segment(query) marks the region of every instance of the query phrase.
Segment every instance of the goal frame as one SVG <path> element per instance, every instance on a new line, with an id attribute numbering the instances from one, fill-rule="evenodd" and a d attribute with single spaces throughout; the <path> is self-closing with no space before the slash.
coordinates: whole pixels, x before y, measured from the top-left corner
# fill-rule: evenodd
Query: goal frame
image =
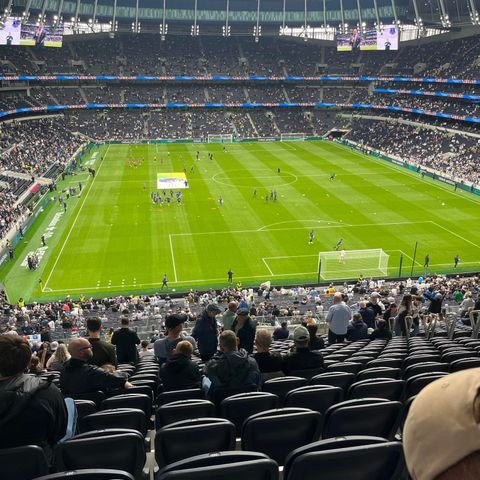
<path id="1" fill-rule="evenodd" d="M 374 249 L 343 250 L 323 251 L 318 253 L 317 276 L 318 284 L 323 280 L 327 281 L 332 280 L 344 280 L 353 278 L 359 274 L 363 274 L 362 269 L 371 273 L 366 273 L 366 277 L 384 277 L 388 276 L 388 265 L 390 256 L 382 248 L 378 248 Z M 378 262 L 370 268 L 362 267 L 355 270 L 356 275 L 348 276 L 326 276 L 325 271 L 325 264 L 329 256 L 333 262 L 341 262 L 341 251 L 345 251 L 345 261 L 353 258 L 362 259 L 361 254 L 367 254 L 365 258 L 378 258 Z"/>
<path id="2" fill-rule="evenodd" d="M 297 133 L 281 133 L 280 136 L 280 141 L 304 141 L 306 137 L 305 133 L 304 132 L 301 132 Z"/>
<path id="3" fill-rule="evenodd" d="M 232 143 L 233 141 L 233 134 L 208 134 L 207 139 L 207 143 Z"/>

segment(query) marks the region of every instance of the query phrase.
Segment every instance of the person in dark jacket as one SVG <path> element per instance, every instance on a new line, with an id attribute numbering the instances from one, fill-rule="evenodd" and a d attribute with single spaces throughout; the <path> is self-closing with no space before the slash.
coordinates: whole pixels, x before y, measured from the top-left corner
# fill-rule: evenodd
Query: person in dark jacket
<path id="1" fill-rule="evenodd" d="M 361 313 L 355 313 L 350 323 L 347 328 L 347 334 L 346 339 L 349 341 L 354 341 L 368 339 L 368 328 L 367 324 L 363 321 Z"/>
<path id="2" fill-rule="evenodd" d="M 366 305 L 368 304 L 364 301 L 360 301 L 359 304 L 360 309 L 358 313 L 360 314 L 363 321 L 367 326 L 369 328 L 374 328 L 375 326 L 375 318 L 376 314 L 375 310 L 371 307 Z M 348 336 L 347 339 L 348 341 Z"/>
<path id="3" fill-rule="evenodd" d="M 68 348 L 72 358 L 65 363 L 64 369 L 60 377 L 60 388 L 65 395 L 72 395 L 100 391 L 106 391 L 132 387 L 125 377 L 113 374 L 94 366 L 87 364 L 93 354 L 91 345 L 87 339 L 83 338 L 79 338 L 71 341 Z"/>
<path id="4" fill-rule="evenodd" d="M 100 367 L 105 364 L 111 364 L 117 367 L 117 361 L 115 347 L 109 343 L 100 339 L 100 334 L 102 327 L 101 319 L 97 317 L 92 317 L 87 320 L 88 339 L 92 347 L 93 355 L 89 362 L 91 364 Z"/>
<path id="5" fill-rule="evenodd" d="M 117 360 L 119 364 L 124 363 L 136 363 L 138 359 L 138 354 L 137 347 L 141 342 L 137 334 L 129 328 L 129 321 L 127 317 L 123 317 L 121 320 L 121 328 L 115 331 L 111 340 L 112 345 L 116 345 L 116 350 Z"/>
<path id="6" fill-rule="evenodd" d="M 165 390 L 178 390 L 192 388 L 199 388 L 201 384 L 201 375 L 198 366 L 191 359 L 193 352 L 192 344 L 188 340 L 183 340 L 178 343 L 175 348 L 172 356 L 170 356 L 162 366 L 159 374 Z"/>
<path id="7" fill-rule="evenodd" d="M 320 350 L 326 347 L 323 338 L 317 335 L 318 325 L 313 319 L 309 319 L 306 326 L 310 336 L 309 341 L 309 345 L 308 345 L 310 350 Z"/>
<path id="8" fill-rule="evenodd" d="M 272 338 L 268 330 L 264 329 L 258 329 L 256 332 L 255 343 L 257 352 L 253 356 L 257 362 L 259 369 L 261 373 L 281 372 L 283 368 L 283 360 L 280 354 L 276 353 L 271 353 L 269 349 L 272 342 Z"/>
<path id="9" fill-rule="evenodd" d="M 216 320 L 216 317 L 221 311 L 217 304 L 210 303 L 197 319 L 194 327 L 192 331 L 192 336 L 197 342 L 198 350 L 203 361 L 206 361 L 213 357 L 217 350 L 218 340 L 217 336 L 218 334 L 218 328 Z"/>
<path id="10" fill-rule="evenodd" d="M 45 379 L 24 374 L 25 370 L 28 366 L 32 353 L 28 342 L 16 335 L 7 334 L 0 336 L 0 448 L 9 448 L 26 445 L 38 445 L 43 449 L 49 462 L 52 457 L 53 446 L 65 436 L 67 427 L 68 417 L 67 409 L 62 394 L 56 386 Z"/>
<path id="11" fill-rule="evenodd" d="M 295 346 L 295 350 L 287 355 L 284 360 L 284 364 L 283 371 L 288 374 L 293 370 L 318 369 L 325 367 L 322 354 L 318 351 L 311 351 L 308 346 L 310 336 L 307 328 L 300 326 L 295 329 L 293 336 Z"/>
<path id="12" fill-rule="evenodd" d="M 284 340 L 288 339 L 289 335 L 289 331 L 287 327 L 287 325 L 288 325 L 286 321 L 283 321 L 280 327 L 276 328 L 273 333 L 273 338 L 275 341 L 280 340 Z"/>
<path id="13" fill-rule="evenodd" d="M 249 312 L 248 308 L 239 308 L 237 311 L 237 316 L 233 323 L 231 328 L 236 334 L 239 341 L 239 348 L 246 350 L 249 354 L 253 353 L 253 349 L 255 337 L 256 328 L 249 316 Z"/>
<path id="14" fill-rule="evenodd" d="M 368 336 L 372 340 L 381 339 L 385 339 L 389 340 L 392 339 L 392 333 L 389 328 L 388 323 L 387 321 L 380 319 L 377 322 L 376 329 Z"/>

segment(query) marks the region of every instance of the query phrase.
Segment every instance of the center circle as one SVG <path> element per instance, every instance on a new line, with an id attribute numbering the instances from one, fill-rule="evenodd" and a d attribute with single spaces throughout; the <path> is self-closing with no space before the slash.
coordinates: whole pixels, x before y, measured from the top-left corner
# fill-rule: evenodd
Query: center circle
<path id="1" fill-rule="evenodd" d="M 239 187 L 260 188 L 260 187 L 267 188 L 280 187 L 289 185 L 295 183 L 298 179 L 297 175 L 287 172 L 283 173 L 279 173 L 275 170 L 265 169 L 261 169 L 250 171 L 239 169 L 218 173 L 213 176 L 212 180 L 222 185 Z"/>

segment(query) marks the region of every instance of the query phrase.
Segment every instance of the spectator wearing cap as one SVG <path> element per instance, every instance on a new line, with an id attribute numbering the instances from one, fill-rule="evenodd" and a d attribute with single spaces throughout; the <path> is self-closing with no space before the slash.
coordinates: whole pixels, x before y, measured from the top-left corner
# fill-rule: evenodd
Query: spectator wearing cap
<path id="1" fill-rule="evenodd" d="M 283 360 L 280 354 L 276 353 L 272 353 L 269 351 L 272 341 L 271 335 L 267 329 L 258 329 L 256 332 L 255 342 L 256 348 L 256 352 L 253 356 L 257 362 L 259 369 L 261 373 L 281 372 L 283 368 Z"/>
<path id="2" fill-rule="evenodd" d="M 111 364 L 117 367 L 117 360 L 115 348 L 111 343 L 104 341 L 100 339 L 100 334 L 102 327 L 102 323 L 99 317 L 92 317 L 87 320 L 87 325 L 88 339 L 92 347 L 93 356 L 89 361 L 90 364 L 100 367 L 105 364 Z"/>
<path id="3" fill-rule="evenodd" d="M 303 326 L 298 326 L 294 332 L 293 337 L 295 348 L 293 352 L 291 352 L 285 357 L 283 371 L 288 374 L 293 370 L 315 369 L 324 367 L 323 355 L 318 351 L 311 351 L 308 346 L 310 337 L 309 331 Z"/>
<path id="4" fill-rule="evenodd" d="M 236 301 L 233 301 L 229 302 L 227 310 L 223 313 L 222 318 L 223 330 L 231 330 L 236 317 L 236 313 L 238 309 L 238 304 Z"/>
<path id="5" fill-rule="evenodd" d="M 410 408 L 403 431 L 403 444 L 406 463 L 411 476 L 414 480 L 475 480 L 479 478 L 480 462 L 480 368 L 472 368 L 445 376 L 429 384 L 417 395 Z M 446 445 L 440 453 L 439 445 Z"/>
<path id="6" fill-rule="evenodd" d="M 281 326 L 276 328 L 273 333 L 273 338 L 275 341 L 288 339 L 288 338 L 290 334 L 287 325 L 288 325 L 286 321 L 281 322 Z"/>
<path id="7" fill-rule="evenodd" d="M 231 329 L 235 332 L 239 341 L 239 348 L 246 350 L 249 354 L 253 353 L 253 347 L 254 345 L 256 328 L 253 322 L 249 316 L 249 312 L 248 308 L 239 308 L 237 311 L 237 315 Z"/>
<path id="8" fill-rule="evenodd" d="M 333 304 L 329 309 L 326 319 L 329 326 L 328 339 L 329 344 L 340 343 L 344 341 L 347 331 L 348 325 L 352 316 L 351 309 L 344 303 L 342 295 L 340 292 L 336 292 L 333 297 Z"/>
<path id="9" fill-rule="evenodd" d="M 154 353 L 156 357 L 160 362 L 164 362 L 174 354 L 174 351 L 178 343 L 182 341 L 188 341 L 192 346 L 192 350 L 196 348 L 196 341 L 190 336 L 182 334 L 183 324 L 188 320 L 187 315 L 183 314 L 173 314 L 167 316 L 165 320 L 165 325 L 167 332 L 167 336 L 159 339 L 154 342 Z"/>
<path id="10" fill-rule="evenodd" d="M 201 384 L 201 375 L 199 371 L 198 365 L 191 360 L 193 352 L 192 344 L 187 340 L 183 340 L 178 342 L 171 355 L 161 367 L 159 374 L 165 390 L 177 390 L 193 388 L 199 388 Z"/>
<path id="11" fill-rule="evenodd" d="M 210 302 L 198 318 L 192 332 L 192 336 L 197 342 L 200 355 L 202 360 L 206 361 L 213 357 L 217 350 L 218 340 L 217 333 L 218 335 L 218 328 L 216 319 L 216 315 L 222 312 L 218 305 Z"/>

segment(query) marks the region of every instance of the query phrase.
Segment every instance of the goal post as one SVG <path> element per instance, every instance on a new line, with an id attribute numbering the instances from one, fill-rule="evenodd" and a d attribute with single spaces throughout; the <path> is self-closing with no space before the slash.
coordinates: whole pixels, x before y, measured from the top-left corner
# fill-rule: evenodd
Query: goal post
<path id="1" fill-rule="evenodd" d="M 343 250 L 319 252 L 318 259 L 318 280 L 342 280 L 358 278 L 362 275 L 365 277 L 384 277 L 388 275 L 388 269 L 389 255 L 381 249 L 365 249 L 361 250 Z"/>
<path id="2" fill-rule="evenodd" d="M 281 133 L 280 141 L 301 141 L 305 140 L 305 133 Z"/>
<path id="3" fill-rule="evenodd" d="M 208 143 L 229 143 L 233 142 L 233 134 L 208 134 L 208 135 L 207 139 Z"/>

